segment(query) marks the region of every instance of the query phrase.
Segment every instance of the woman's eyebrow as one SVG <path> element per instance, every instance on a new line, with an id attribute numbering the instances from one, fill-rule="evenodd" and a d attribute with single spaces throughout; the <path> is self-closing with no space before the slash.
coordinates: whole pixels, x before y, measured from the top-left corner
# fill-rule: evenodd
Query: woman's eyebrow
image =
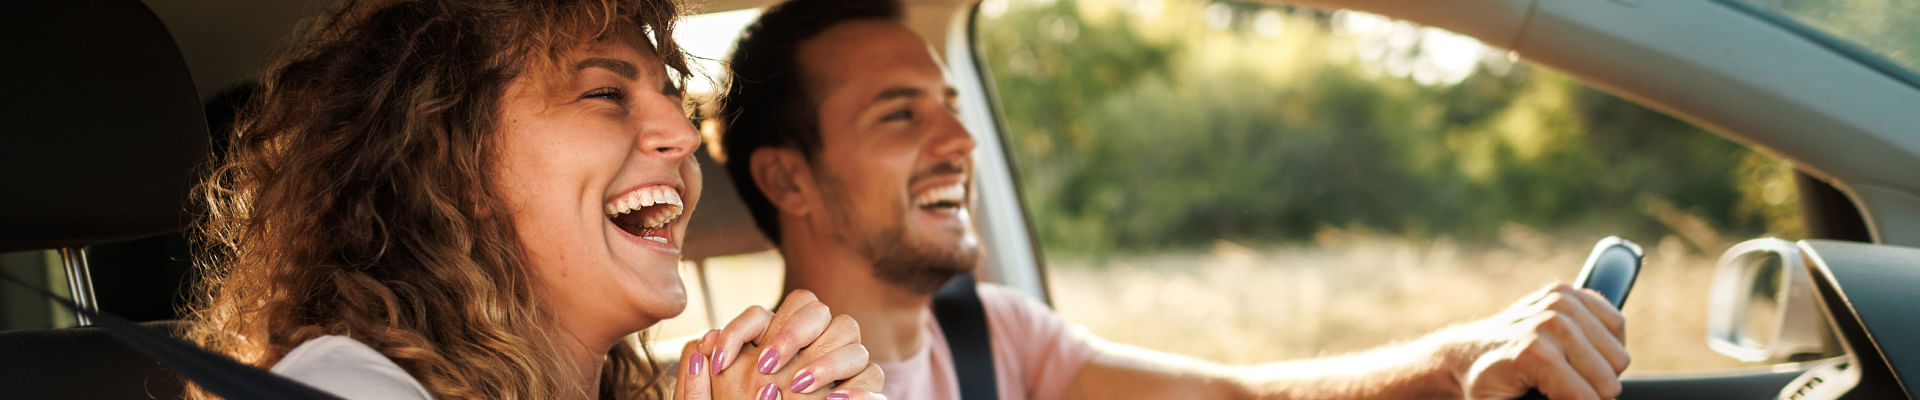
<path id="1" fill-rule="evenodd" d="M 607 58 L 589 58 L 576 64 L 576 71 L 583 70 L 589 68 L 603 68 L 620 75 L 630 80 L 638 79 L 638 68 L 631 63 L 619 60 Z"/>

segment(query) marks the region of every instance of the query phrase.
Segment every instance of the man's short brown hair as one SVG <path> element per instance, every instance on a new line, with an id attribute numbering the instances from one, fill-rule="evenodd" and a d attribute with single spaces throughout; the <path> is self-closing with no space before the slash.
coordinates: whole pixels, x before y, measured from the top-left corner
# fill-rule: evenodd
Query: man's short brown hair
<path id="1" fill-rule="evenodd" d="M 780 244 L 777 210 L 755 183 L 751 169 L 750 154 L 762 147 L 796 148 L 810 161 L 821 147 L 816 103 L 810 100 L 798 54 L 802 43 L 843 22 L 875 19 L 900 20 L 903 16 L 902 6 L 895 0 L 792 0 L 770 8 L 743 33 L 731 58 L 731 78 L 718 115 L 726 126 L 720 140 L 725 166 L 739 195 L 761 230 L 774 245 Z"/>

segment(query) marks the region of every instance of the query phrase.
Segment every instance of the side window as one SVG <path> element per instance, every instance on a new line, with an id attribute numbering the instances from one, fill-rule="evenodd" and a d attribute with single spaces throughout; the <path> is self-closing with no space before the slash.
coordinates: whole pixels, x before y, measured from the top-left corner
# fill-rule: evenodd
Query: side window
<path id="1" fill-rule="evenodd" d="M 30 291 L 12 283 L 0 282 L 0 331 L 42 329 L 76 326 L 74 313 Z M 0 272 L 24 280 L 62 296 L 68 296 L 67 278 L 57 252 L 50 250 L 33 250 L 0 253 Z"/>
<path id="2" fill-rule="evenodd" d="M 981 5 L 976 39 L 998 95 L 1006 137 L 1031 225 L 1041 247 L 1056 309 L 1103 338 L 1230 364 L 1250 364 L 1354 351 L 1412 338 L 1445 326 L 1489 316 L 1551 281 L 1572 279 L 1596 239 L 1616 234 L 1644 245 L 1647 265 L 1625 311 L 1634 371 L 1718 369 L 1743 365 L 1705 346 L 1706 291 L 1717 257 L 1733 243 L 1759 236 L 1803 237 L 1791 165 L 1681 121 L 1578 83 L 1554 71 L 1529 65 L 1468 37 L 1368 14 L 1206 0 L 1094 1 L 989 0 Z"/>

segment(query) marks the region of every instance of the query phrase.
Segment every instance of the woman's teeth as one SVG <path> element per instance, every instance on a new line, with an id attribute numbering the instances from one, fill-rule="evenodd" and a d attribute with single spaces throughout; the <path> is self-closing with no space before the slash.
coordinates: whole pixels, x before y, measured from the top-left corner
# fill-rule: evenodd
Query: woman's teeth
<path id="1" fill-rule="evenodd" d="M 966 195 L 966 188 L 962 182 L 951 185 L 928 190 L 914 197 L 912 203 L 914 207 L 924 208 L 937 205 L 946 206 L 958 206 L 963 203 Z"/>
<path id="2" fill-rule="evenodd" d="M 683 212 L 683 203 L 677 191 L 664 185 L 636 190 L 605 204 L 605 214 L 624 230 L 646 239 L 666 243 L 667 239 L 663 236 L 649 235 L 642 233 L 654 233 L 655 229 L 665 226 L 677 218 Z"/>

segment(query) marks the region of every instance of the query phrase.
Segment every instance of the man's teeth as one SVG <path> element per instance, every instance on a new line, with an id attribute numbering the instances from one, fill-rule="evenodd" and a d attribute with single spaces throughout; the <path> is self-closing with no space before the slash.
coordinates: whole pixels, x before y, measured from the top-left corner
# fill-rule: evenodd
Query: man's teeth
<path id="1" fill-rule="evenodd" d="M 647 236 L 642 239 L 655 241 L 661 243 L 668 243 L 667 239 L 663 237 L 653 236 Z"/>
<path id="2" fill-rule="evenodd" d="M 943 203 L 956 204 L 963 204 L 966 193 L 965 185 L 956 183 L 952 185 L 928 190 L 913 198 L 913 206 L 920 207 Z"/>
<path id="3" fill-rule="evenodd" d="M 608 216 L 617 217 L 641 210 L 647 210 L 641 221 L 643 227 L 651 228 L 663 226 L 677 218 L 683 210 L 683 204 L 678 192 L 669 187 L 657 186 L 634 191 L 605 204 L 605 211 Z M 649 237 L 649 239 L 663 241 L 666 239 Z"/>

